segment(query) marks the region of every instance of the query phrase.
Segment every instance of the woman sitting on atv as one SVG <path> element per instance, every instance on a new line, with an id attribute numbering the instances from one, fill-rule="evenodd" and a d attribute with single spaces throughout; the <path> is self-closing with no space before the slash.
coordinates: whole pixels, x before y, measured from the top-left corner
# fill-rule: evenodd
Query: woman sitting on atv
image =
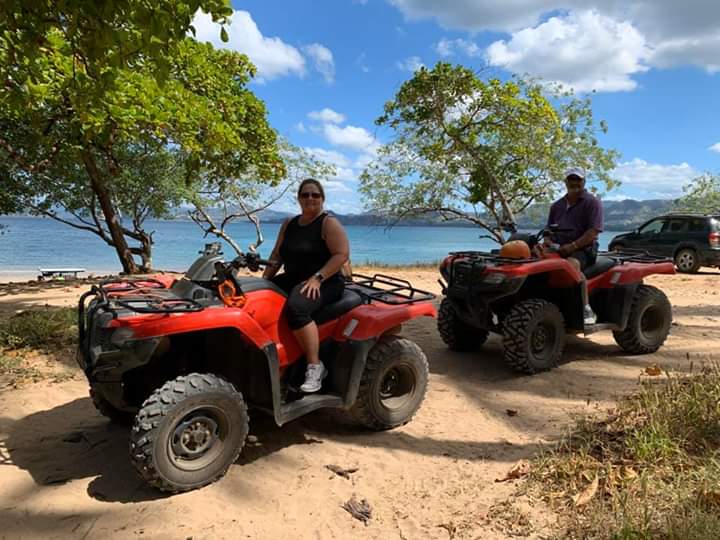
<path id="1" fill-rule="evenodd" d="M 305 354 L 308 363 L 304 382 L 300 388 L 304 392 L 309 393 L 318 391 L 327 372 L 319 357 L 319 340 L 318 329 L 311 315 L 324 306 L 338 301 L 343 294 L 345 281 L 339 270 L 349 260 L 349 243 L 343 227 L 337 219 L 328 215 L 323 209 L 325 198 L 324 189 L 318 180 L 308 178 L 301 183 L 298 190 L 298 200 L 302 213 L 283 222 L 270 258 L 275 264 L 266 268 L 263 277 L 272 280 L 288 294 L 285 311 L 289 325 Z M 284 266 L 284 273 L 276 275 L 280 266 Z"/>

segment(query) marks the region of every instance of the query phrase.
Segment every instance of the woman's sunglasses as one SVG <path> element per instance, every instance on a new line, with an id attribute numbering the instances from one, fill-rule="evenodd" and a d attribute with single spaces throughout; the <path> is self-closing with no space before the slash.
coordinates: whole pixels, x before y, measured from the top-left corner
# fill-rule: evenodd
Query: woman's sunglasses
<path id="1" fill-rule="evenodd" d="M 321 193 L 315 192 L 304 192 L 300 194 L 300 197 L 304 199 L 308 199 L 312 197 L 314 199 L 318 199 L 322 197 Z"/>

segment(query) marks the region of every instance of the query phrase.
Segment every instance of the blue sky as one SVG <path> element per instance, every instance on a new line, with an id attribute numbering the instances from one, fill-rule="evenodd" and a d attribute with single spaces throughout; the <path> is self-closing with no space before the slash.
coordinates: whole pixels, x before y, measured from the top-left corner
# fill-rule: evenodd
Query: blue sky
<path id="1" fill-rule="evenodd" d="M 671 198 L 680 194 L 683 184 L 704 171 L 720 172 L 720 1 L 707 0 L 515 0 L 506 3 L 493 0 L 252 0 L 235 3 L 228 44 L 222 44 L 209 17 L 196 16 L 197 37 L 247 54 L 258 67 L 258 77 L 251 87 L 267 104 L 271 124 L 295 144 L 336 165 L 338 176 L 328 183 L 328 206 L 338 212 L 361 212 L 363 203 L 357 192 L 357 177 L 379 144 L 389 141 L 390 133 L 373 125 L 383 106 L 419 65 L 431 66 L 440 60 L 458 63 L 504 77 L 516 72 L 562 83 L 581 93 L 593 91 L 594 117 L 608 121 L 610 131 L 600 141 L 623 154 L 614 175 L 622 181 L 622 187 L 609 193 L 608 198 Z"/>

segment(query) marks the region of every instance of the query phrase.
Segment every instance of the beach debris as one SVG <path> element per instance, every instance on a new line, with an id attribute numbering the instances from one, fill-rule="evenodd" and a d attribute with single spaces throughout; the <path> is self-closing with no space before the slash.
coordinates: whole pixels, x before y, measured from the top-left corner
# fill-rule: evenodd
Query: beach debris
<path id="1" fill-rule="evenodd" d="M 518 415 L 518 411 L 513 409 L 506 409 L 506 414 L 511 417 L 517 416 Z"/>
<path id="2" fill-rule="evenodd" d="M 495 479 L 495 482 L 502 482 L 510 480 L 518 479 L 529 474 L 531 470 L 531 466 L 528 460 L 520 460 L 511 467 L 504 477 Z"/>
<path id="3" fill-rule="evenodd" d="M 596 494 L 598 489 L 599 483 L 599 479 L 597 475 L 596 475 L 593 480 L 587 488 L 578 494 L 571 497 L 576 507 L 583 506 L 587 504 Z"/>
<path id="4" fill-rule="evenodd" d="M 662 370 L 658 365 L 654 364 L 651 366 L 646 367 L 644 371 L 646 375 L 651 376 L 659 376 L 662 374 Z"/>
<path id="5" fill-rule="evenodd" d="M 350 468 L 345 468 L 332 464 L 324 466 L 329 470 L 337 475 L 350 480 L 350 475 L 360 470 L 356 467 Z"/>
<path id="6" fill-rule="evenodd" d="M 342 505 L 342 508 L 352 515 L 356 519 L 360 520 L 367 526 L 372 516 L 372 509 L 366 498 L 358 501 L 354 493 L 349 500 Z"/>

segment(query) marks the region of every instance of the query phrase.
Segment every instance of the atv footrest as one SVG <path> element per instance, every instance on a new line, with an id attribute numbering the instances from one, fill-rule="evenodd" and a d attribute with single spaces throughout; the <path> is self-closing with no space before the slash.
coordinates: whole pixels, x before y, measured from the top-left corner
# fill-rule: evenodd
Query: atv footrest
<path id="1" fill-rule="evenodd" d="M 301 398 L 291 402 L 282 404 L 275 415 L 276 422 L 281 425 L 319 408 L 342 408 L 345 402 L 341 396 L 334 394 L 324 394 L 316 393 L 306 395 Z"/>

